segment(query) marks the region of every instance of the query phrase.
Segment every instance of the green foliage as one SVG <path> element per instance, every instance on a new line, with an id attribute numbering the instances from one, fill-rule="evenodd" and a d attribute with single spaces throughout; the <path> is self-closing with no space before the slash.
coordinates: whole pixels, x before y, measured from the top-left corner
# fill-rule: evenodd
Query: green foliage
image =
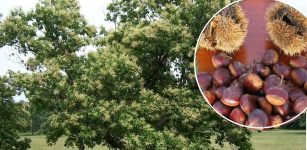
<path id="1" fill-rule="evenodd" d="M 148 104 L 142 106 L 150 116 L 158 116 L 155 118 L 146 118 L 150 124 L 154 124 L 157 130 L 168 131 L 170 135 L 174 133 L 181 138 L 177 144 L 178 148 L 188 148 L 211 149 L 210 145 L 211 143 L 210 138 L 216 137 L 216 143 L 221 146 L 225 142 L 229 142 L 234 147 L 241 149 L 250 149 L 251 145 L 249 142 L 250 131 L 237 127 L 217 116 L 215 112 L 204 103 L 196 86 L 194 77 L 193 60 L 194 47 L 199 34 L 205 24 L 215 12 L 225 4 L 224 1 L 206 1 L 202 0 L 188 1 L 146 1 L 142 3 L 134 2 L 130 3 L 124 0 L 117 0 L 110 5 L 108 19 L 120 25 L 117 30 L 108 34 L 102 43 L 119 43 L 128 49 L 130 56 L 136 56 L 138 65 L 142 68 L 142 76 L 144 80 L 144 87 L 151 90 L 163 100 L 155 107 L 156 114 L 149 111 Z M 166 145 L 152 144 L 160 148 L 167 147 Z M 144 145 L 145 141 L 139 141 L 140 145 Z M 137 139 L 141 139 L 138 134 Z M 144 148 L 153 148 L 151 147 L 141 147 Z M 164 141 L 168 141 L 165 137 Z"/>
<path id="2" fill-rule="evenodd" d="M 296 120 L 290 123 L 283 126 L 282 128 L 287 129 L 294 129 L 298 130 L 301 129 L 305 129 L 306 127 L 306 113 L 303 113 L 302 115 L 297 118 L 296 119 Z"/>
<path id="3" fill-rule="evenodd" d="M 38 109 L 35 105 L 28 102 L 22 102 L 22 104 L 27 115 L 24 116 L 24 120 L 27 120 L 26 124 L 27 122 L 26 128 L 21 132 L 29 133 L 29 132 L 33 135 L 37 134 L 41 134 L 43 129 L 43 126 L 47 119 L 50 115 L 50 112 L 47 110 L 39 108 Z"/>
<path id="4" fill-rule="evenodd" d="M 0 46 L 8 45 L 13 47 L 23 54 L 31 53 L 36 56 L 29 59 L 25 65 L 33 72 L 29 74 L 13 73 L 11 71 L 10 75 L 19 90 L 24 92 L 32 105 L 41 110 L 45 110 L 51 113 L 44 125 L 44 132 L 47 136 L 47 142 L 54 145 L 61 136 L 66 136 L 65 147 L 76 146 L 80 149 L 97 145 L 104 145 L 112 148 L 127 149 L 214 149 L 210 140 L 214 137 L 214 142 L 221 146 L 226 142 L 240 149 L 251 149 L 249 141 L 250 131 L 240 128 L 222 119 L 206 105 L 195 84 L 193 64 L 193 50 L 197 37 L 203 26 L 214 12 L 224 5 L 224 1 L 184 0 L 148 0 L 141 3 L 136 0 L 127 1 L 121 0 L 114 1 L 109 7 L 108 19 L 118 24 L 116 31 L 106 31 L 102 28 L 98 34 L 93 27 L 89 26 L 79 12 L 79 6 L 75 0 L 45 0 L 37 4 L 35 10 L 26 13 L 21 10 L 15 10 L 0 24 Z M 84 56 L 78 56 L 76 52 L 81 51 L 83 47 L 95 43 L 99 49 Z"/>
<path id="5" fill-rule="evenodd" d="M 16 94 L 16 90 L 12 85 L 10 81 L 7 77 L 0 77 L 0 149 L 15 150 L 24 150 L 30 147 L 29 142 L 30 144 L 30 139 L 25 138 L 21 140 L 18 135 L 17 132 L 19 129 L 24 127 L 24 121 L 22 117 L 20 116 L 24 115 L 23 107 L 19 104 L 14 103 L 13 98 Z"/>

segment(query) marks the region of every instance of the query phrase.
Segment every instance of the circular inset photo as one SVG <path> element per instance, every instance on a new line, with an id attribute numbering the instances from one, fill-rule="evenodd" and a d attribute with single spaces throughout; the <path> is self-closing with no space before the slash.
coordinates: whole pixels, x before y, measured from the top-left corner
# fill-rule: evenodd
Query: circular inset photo
<path id="1" fill-rule="evenodd" d="M 307 108 L 307 61 L 306 57 L 307 49 L 307 18 L 301 12 L 286 4 L 271 0 L 246 0 L 233 3 L 219 11 L 206 25 L 200 35 L 196 47 L 194 64 L 197 83 L 202 94 L 207 102 L 216 112 L 229 121 L 238 125 L 250 128 L 260 129 L 269 128 L 277 128 L 296 119 L 301 114 L 305 112 Z"/>

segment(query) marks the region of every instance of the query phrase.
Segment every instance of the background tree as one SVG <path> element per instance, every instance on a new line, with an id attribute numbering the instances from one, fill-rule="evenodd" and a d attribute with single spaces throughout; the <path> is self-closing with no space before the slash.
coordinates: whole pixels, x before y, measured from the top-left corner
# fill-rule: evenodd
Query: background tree
<path id="1" fill-rule="evenodd" d="M 250 132 L 226 121 L 215 113 L 205 102 L 197 89 L 193 73 L 193 52 L 197 37 L 203 26 L 212 14 L 224 5 L 224 1 L 206 1 L 202 0 L 192 1 L 181 0 L 145 1 L 141 3 L 136 0 L 126 1 L 122 0 L 114 1 L 109 7 L 108 17 L 118 25 L 116 31 L 96 33 L 95 28 L 88 26 L 84 18 L 80 15 L 78 3 L 74 0 L 45 0 L 37 4 L 34 11 L 26 12 L 19 9 L 13 11 L 3 22 L 0 27 L 0 47 L 7 45 L 14 47 L 22 54 L 32 53 L 35 57 L 29 59 L 25 65 L 34 73 L 29 74 L 11 73 L 11 77 L 19 88 L 24 91 L 31 104 L 38 108 L 48 110 L 51 114 L 45 123 L 44 130 L 49 144 L 54 144 L 60 136 L 66 136 L 65 146 L 76 146 L 80 149 L 97 145 L 105 145 L 112 148 L 131 149 L 214 149 L 212 142 L 216 143 L 221 146 L 226 142 L 240 149 L 251 149 L 249 141 Z M 92 44 L 94 39 L 98 47 L 97 51 L 84 56 L 77 55 L 78 51 L 83 50 L 85 46 Z"/>
<path id="2" fill-rule="evenodd" d="M 294 129 L 298 130 L 299 129 L 303 130 L 306 129 L 306 113 L 304 113 L 300 116 L 294 121 L 288 124 L 287 124 L 281 128 L 290 129 Z"/>
<path id="3" fill-rule="evenodd" d="M 21 116 L 24 115 L 24 111 L 22 109 L 22 105 L 18 104 L 13 101 L 13 96 L 17 95 L 16 94 L 16 90 L 8 78 L 8 77 L 3 76 L 5 77 L 0 77 L 0 149 L 15 150 L 24 150 L 30 147 L 29 142 L 30 144 L 30 139 L 25 138 L 21 140 L 17 133 L 19 129 L 24 127 L 24 121 Z"/>
<path id="4" fill-rule="evenodd" d="M 20 101 L 21 104 L 25 113 L 24 112 L 23 120 L 25 120 L 25 129 L 22 130 L 22 132 L 26 132 L 29 133 L 29 132 L 33 135 L 37 134 L 41 134 L 43 129 L 43 126 L 49 116 L 50 116 L 50 112 L 48 112 L 48 110 L 38 108 L 34 105 L 26 101 Z"/>

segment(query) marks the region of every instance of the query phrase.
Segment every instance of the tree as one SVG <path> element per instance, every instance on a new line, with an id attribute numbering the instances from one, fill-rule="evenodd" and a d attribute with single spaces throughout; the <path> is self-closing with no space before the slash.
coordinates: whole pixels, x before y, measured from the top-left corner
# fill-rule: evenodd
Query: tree
<path id="1" fill-rule="evenodd" d="M 30 144 L 30 139 L 25 138 L 21 140 L 17 133 L 18 129 L 22 128 L 23 127 L 22 123 L 23 121 L 20 115 L 23 115 L 22 106 L 18 104 L 13 101 L 13 96 L 17 95 L 16 94 L 16 90 L 12 85 L 12 84 L 8 78 L 8 77 L 3 76 L 5 77 L 0 77 L 0 149 L 15 150 L 24 150 L 30 147 L 29 142 Z"/>
<path id="2" fill-rule="evenodd" d="M 294 129 L 298 130 L 296 129 L 304 130 L 306 127 L 306 113 L 304 113 L 301 115 L 295 120 L 290 123 L 283 126 L 282 127 L 282 128 L 289 129 Z"/>
<path id="3" fill-rule="evenodd" d="M 25 115 L 22 116 L 23 120 L 25 120 L 25 128 L 21 131 L 24 132 L 29 132 L 33 135 L 42 133 L 43 126 L 47 119 L 50 115 L 50 111 L 49 113 L 48 110 L 38 108 L 34 105 L 26 101 L 22 101 L 20 102 L 23 107 L 24 112 Z"/>
<path id="4" fill-rule="evenodd" d="M 197 35 L 203 25 L 195 25 L 190 18 L 196 15 L 203 20 L 208 19 L 208 15 L 202 14 L 206 8 L 213 11 L 209 6 L 214 5 L 214 11 L 223 6 L 223 2 L 215 1 L 210 2 L 202 1 L 167 0 L 159 1 L 148 1 L 141 3 L 135 0 L 127 1 L 114 1 L 110 6 L 109 17 L 118 24 L 116 31 L 96 33 L 93 27 L 89 26 L 79 12 L 79 6 L 75 0 L 45 0 L 37 4 L 35 9 L 27 13 L 21 10 L 14 10 L 3 22 L 0 27 L 0 46 L 8 45 L 14 47 L 22 54 L 32 53 L 36 56 L 28 60 L 26 65 L 32 74 L 11 73 L 11 77 L 16 85 L 25 93 L 30 102 L 38 108 L 48 110 L 51 114 L 45 123 L 44 130 L 49 144 L 55 143 L 60 136 L 66 136 L 65 146 L 76 146 L 81 150 L 86 146 L 105 145 L 112 148 L 127 149 L 213 149 L 212 141 L 222 146 L 224 142 L 228 142 L 233 146 L 243 149 L 250 149 L 249 137 L 250 132 L 225 121 L 208 107 L 197 89 L 193 75 L 193 47 L 196 41 Z M 75 53 L 89 44 L 97 44 L 98 50 L 82 57 Z"/>

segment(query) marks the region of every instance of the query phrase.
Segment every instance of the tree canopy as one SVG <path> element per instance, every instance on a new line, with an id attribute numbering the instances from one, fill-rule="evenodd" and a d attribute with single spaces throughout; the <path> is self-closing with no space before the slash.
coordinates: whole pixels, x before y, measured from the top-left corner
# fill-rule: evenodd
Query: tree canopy
<path id="1" fill-rule="evenodd" d="M 16 104 L 13 100 L 13 95 L 14 97 L 17 93 L 16 94 L 17 89 L 16 88 L 15 89 L 13 84 L 8 77 L 4 76 L 5 77 L 0 77 L 0 149 L 15 150 L 21 150 L 29 148 L 30 139 L 24 138 L 26 139 L 20 139 L 18 135 L 17 130 L 24 127 L 23 124 L 22 116 L 24 115 L 25 111 L 23 111 L 21 105 Z"/>
<path id="2" fill-rule="evenodd" d="M 88 25 L 81 13 L 77 0 L 43 0 L 38 3 L 33 11 L 26 12 L 20 9 L 15 9 L 0 25 L 0 47 L 7 45 L 16 48 L 20 54 L 34 54 L 25 64 L 32 73 L 9 73 L 13 83 L 24 92 L 30 103 L 39 109 L 49 110 L 50 115 L 45 123 L 44 130 L 49 144 L 54 144 L 61 135 L 66 137 L 65 146 L 76 146 L 80 149 L 97 145 L 104 145 L 111 148 L 128 149 L 214 149 L 213 142 L 221 146 L 226 142 L 240 149 L 251 149 L 249 141 L 250 132 L 246 129 L 240 128 L 226 121 L 215 113 L 205 102 L 197 88 L 194 77 L 193 62 L 194 47 L 199 33 L 212 14 L 225 5 L 225 1 L 187 0 L 148 0 L 141 3 L 136 0 L 116 0 L 109 5 L 107 18 L 117 24 L 116 30 L 99 32 L 92 26 Z M 77 55 L 89 45 L 95 45 L 98 49 L 85 55 Z"/>

